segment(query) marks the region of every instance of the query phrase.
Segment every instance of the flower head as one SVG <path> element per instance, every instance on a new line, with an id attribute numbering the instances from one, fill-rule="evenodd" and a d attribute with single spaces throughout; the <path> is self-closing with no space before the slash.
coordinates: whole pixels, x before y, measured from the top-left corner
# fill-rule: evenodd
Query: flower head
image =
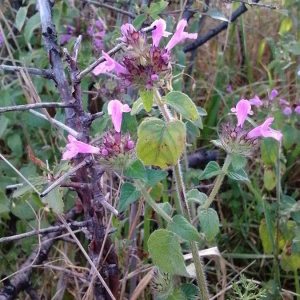
<path id="1" fill-rule="evenodd" d="M 63 154 L 62 160 L 65 160 L 70 159 L 74 157 L 79 153 L 89 153 L 100 154 L 100 149 L 96 147 L 90 145 L 79 141 L 74 137 L 72 135 L 68 135 L 68 138 L 69 142 L 66 146 L 67 151 Z"/>
<path id="2" fill-rule="evenodd" d="M 258 95 L 255 95 L 254 98 L 250 99 L 249 100 L 250 104 L 255 106 L 259 106 L 263 105 L 263 103 L 260 99 Z"/>
<path id="3" fill-rule="evenodd" d="M 231 85 L 228 85 L 227 89 L 226 87 L 226 91 L 229 93 L 232 93 L 233 91 L 233 90 Z"/>
<path id="4" fill-rule="evenodd" d="M 298 114 L 300 114 L 300 106 L 299 105 L 295 108 L 295 112 Z"/>
<path id="5" fill-rule="evenodd" d="M 231 109 L 232 112 L 236 112 L 237 116 L 238 122 L 237 126 L 243 127 L 243 125 L 246 119 L 248 114 L 252 116 L 253 112 L 251 109 L 251 105 L 249 101 L 244 99 L 242 99 L 237 103 L 236 107 Z"/>
<path id="6" fill-rule="evenodd" d="M 126 104 L 122 104 L 119 100 L 111 100 L 108 104 L 108 114 L 112 116 L 112 122 L 114 126 L 116 132 L 120 132 L 121 130 L 122 116 L 123 112 L 129 112 L 131 111 L 130 107 Z"/>
<path id="7" fill-rule="evenodd" d="M 106 73 L 111 71 L 114 70 L 119 73 L 124 74 L 128 74 L 128 70 L 123 66 L 120 64 L 115 60 L 110 57 L 107 53 L 102 50 L 102 56 L 107 60 L 103 62 L 98 65 L 93 71 L 94 74 L 97 75 Z"/>
<path id="8" fill-rule="evenodd" d="M 274 118 L 268 118 L 262 125 L 258 126 L 252 130 L 247 134 L 247 138 L 250 139 L 254 139 L 261 136 L 266 137 L 270 137 L 275 139 L 279 142 L 282 138 L 282 134 L 280 131 L 274 130 L 269 126 L 274 122 Z"/>
<path id="9" fill-rule="evenodd" d="M 94 26 L 89 26 L 87 30 L 87 34 L 92 37 L 93 37 L 93 41 L 95 50 L 102 50 L 103 48 L 103 38 L 105 34 L 105 31 L 103 23 L 101 20 L 96 20 L 94 24 Z"/>
<path id="10" fill-rule="evenodd" d="M 297 73 L 298 76 L 300 76 L 300 68 Z"/>
<path id="11" fill-rule="evenodd" d="M 279 102 L 280 105 L 289 105 L 289 102 L 284 99 L 280 99 Z"/>
<path id="12" fill-rule="evenodd" d="M 289 115 L 292 113 L 292 109 L 288 106 L 286 106 L 283 110 L 284 115 L 288 116 Z"/>
<path id="13" fill-rule="evenodd" d="M 152 24 L 152 26 L 156 26 L 156 30 L 155 28 L 152 32 L 153 46 L 158 47 L 161 39 L 163 37 L 168 37 L 171 33 L 166 31 L 166 22 L 162 19 L 157 19 L 159 20 L 155 20 Z"/>
<path id="14" fill-rule="evenodd" d="M 197 39 L 197 33 L 192 33 L 184 32 L 184 28 L 186 27 L 187 23 L 188 22 L 184 19 L 183 19 L 178 23 L 176 31 L 168 43 L 166 47 L 167 51 L 169 51 L 182 41 L 187 38 L 192 39 Z"/>
<path id="15" fill-rule="evenodd" d="M 274 89 L 274 90 L 271 91 L 269 98 L 271 101 L 278 95 L 278 91 Z"/>

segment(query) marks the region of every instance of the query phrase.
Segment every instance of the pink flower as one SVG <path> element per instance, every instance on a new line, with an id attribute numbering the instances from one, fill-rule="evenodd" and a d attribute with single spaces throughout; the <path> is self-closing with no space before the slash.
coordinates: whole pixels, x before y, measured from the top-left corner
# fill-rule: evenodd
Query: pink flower
<path id="1" fill-rule="evenodd" d="M 300 70 L 298 70 L 297 75 L 300 76 Z"/>
<path id="2" fill-rule="evenodd" d="M 261 136 L 266 137 L 270 137 L 275 139 L 279 142 L 282 138 L 282 134 L 280 131 L 274 130 L 273 129 L 269 127 L 272 123 L 274 120 L 274 118 L 268 118 L 262 125 L 258 126 L 252 130 L 247 134 L 247 138 L 249 139 L 253 139 L 258 137 Z"/>
<path id="3" fill-rule="evenodd" d="M 159 20 L 155 20 L 152 24 L 152 26 L 156 26 L 156 30 L 155 28 L 152 32 L 153 46 L 158 47 L 161 39 L 163 37 L 168 37 L 171 33 L 166 31 L 166 22 L 162 19 L 157 19 Z"/>
<path id="4" fill-rule="evenodd" d="M 97 75 L 106 73 L 111 71 L 114 70 L 119 73 L 126 74 L 128 74 L 129 73 L 127 69 L 109 56 L 107 53 L 102 50 L 102 56 L 107 60 L 103 62 L 98 65 L 93 71 L 94 74 Z"/>
<path id="5" fill-rule="evenodd" d="M 90 145 L 79 141 L 74 137 L 72 135 L 68 135 L 68 138 L 69 142 L 66 146 L 66 151 L 63 155 L 62 160 L 65 160 L 70 159 L 74 157 L 79 153 L 91 153 L 98 154 L 100 153 L 100 149 L 96 147 Z"/>
<path id="6" fill-rule="evenodd" d="M 295 108 L 295 112 L 298 114 L 300 114 L 300 106 L 298 106 Z"/>
<path id="7" fill-rule="evenodd" d="M 122 116 L 123 112 L 129 112 L 131 111 L 130 107 L 126 104 L 122 104 L 119 100 L 111 100 L 108 104 L 108 114 L 112 116 L 112 122 L 114 126 L 116 132 L 120 132 L 121 130 Z"/>
<path id="8" fill-rule="evenodd" d="M 231 109 L 232 112 L 236 112 L 237 114 L 238 123 L 237 126 L 243 127 L 243 125 L 246 119 L 248 114 L 252 116 L 253 112 L 251 109 L 251 105 L 249 101 L 244 99 L 242 99 L 237 103 L 236 107 Z"/>
<path id="9" fill-rule="evenodd" d="M 190 33 L 192 34 L 183 31 L 187 24 L 187 20 L 183 19 L 178 23 L 176 32 L 174 33 L 172 37 L 168 43 L 166 47 L 167 51 L 169 51 L 182 41 L 187 38 L 192 39 L 197 39 L 198 34 L 196 33 Z"/>
<path id="10" fill-rule="evenodd" d="M 274 89 L 274 90 L 271 91 L 270 96 L 271 97 L 269 97 L 271 101 L 278 95 L 278 91 Z"/>
<path id="11" fill-rule="evenodd" d="M 283 109 L 283 113 L 288 116 L 289 115 L 292 113 L 292 109 L 288 106 Z"/>
<path id="12" fill-rule="evenodd" d="M 249 98 L 249 102 L 251 103 L 251 105 L 259 106 L 263 105 L 263 103 L 260 99 L 259 96 L 255 95 L 254 98 L 250 99 Z"/>
<path id="13" fill-rule="evenodd" d="M 231 84 L 230 86 L 229 84 L 226 90 L 228 93 L 232 93 L 233 91 Z"/>
<path id="14" fill-rule="evenodd" d="M 280 105 L 289 105 L 289 102 L 284 99 L 280 99 L 279 102 Z"/>
<path id="15" fill-rule="evenodd" d="M 60 39 L 61 44 L 68 43 L 69 43 L 74 34 L 76 30 L 74 26 L 69 25 L 64 26 L 66 27 L 67 32 L 66 34 L 62 34 L 61 37 L 61 41 Z"/>

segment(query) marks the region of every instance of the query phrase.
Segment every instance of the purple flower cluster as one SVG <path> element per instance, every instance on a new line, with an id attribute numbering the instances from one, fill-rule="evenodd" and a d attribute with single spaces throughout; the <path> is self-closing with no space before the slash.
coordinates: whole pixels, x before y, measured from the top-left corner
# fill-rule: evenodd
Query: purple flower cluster
<path id="1" fill-rule="evenodd" d="M 153 21 L 152 27 L 156 27 L 152 32 L 152 45 L 148 45 L 146 34 L 140 31 L 138 31 L 130 24 L 126 24 L 122 25 L 121 30 L 122 36 L 118 39 L 126 45 L 126 49 L 120 63 L 112 58 L 106 53 L 103 50 L 102 53 L 106 61 L 98 65 L 92 72 L 96 75 L 114 71 L 126 86 L 134 85 L 144 90 L 145 86 L 148 90 L 155 86 L 158 87 L 169 83 L 172 77 L 170 59 L 171 50 L 180 42 L 187 38 L 192 39 L 196 39 L 198 35 L 193 33 L 191 34 L 183 31 L 187 24 L 186 20 L 182 20 L 178 23 L 176 32 L 173 35 L 165 47 L 161 48 L 159 46 L 160 42 L 163 37 L 167 37 L 172 33 L 166 32 L 166 24 L 164 20 L 161 19 Z"/>
<path id="2" fill-rule="evenodd" d="M 280 131 L 272 129 L 270 126 L 273 122 L 275 118 L 268 118 L 260 125 L 250 130 L 244 129 L 244 124 L 248 115 L 253 115 L 253 112 L 251 108 L 251 102 L 245 99 L 241 99 L 236 106 L 230 110 L 237 115 L 237 125 L 233 125 L 229 123 L 222 124 L 222 131 L 220 135 L 220 139 L 223 147 L 228 153 L 233 153 L 244 156 L 250 156 L 258 143 L 258 137 L 269 137 L 273 138 L 278 141 L 281 141 L 282 137 L 282 133 Z"/>

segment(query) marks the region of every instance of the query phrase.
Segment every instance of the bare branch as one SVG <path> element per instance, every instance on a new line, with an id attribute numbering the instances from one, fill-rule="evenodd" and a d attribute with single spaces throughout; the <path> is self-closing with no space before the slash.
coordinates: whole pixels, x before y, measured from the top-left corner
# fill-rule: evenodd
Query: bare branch
<path id="1" fill-rule="evenodd" d="M 96 113 L 91 116 L 91 120 L 93 121 L 103 116 L 104 116 L 104 112 L 100 112 Z"/>
<path id="2" fill-rule="evenodd" d="M 53 119 L 51 119 L 54 124 L 63 129 L 69 133 L 76 138 L 80 137 L 79 136 L 79 133 L 71 128 L 60 122 L 55 119 L 51 118 Z M 33 114 L 48 121 L 48 118 L 43 114 L 38 112 L 31 109 L 29 111 Z"/>
<path id="3" fill-rule="evenodd" d="M 9 242 L 19 240 L 25 238 L 26 238 L 40 234 L 46 234 L 54 232 L 61 232 L 64 228 L 65 230 L 66 226 L 62 224 L 63 225 L 52 226 L 42 229 L 38 230 L 34 230 L 24 233 L 7 237 L 0 238 L 0 244 L 5 242 Z M 72 229 L 85 227 L 90 226 L 92 226 L 93 221 L 90 219 L 91 220 L 81 221 L 80 222 L 76 221 L 68 223 L 68 224 Z M 109 232 L 109 235 L 117 230 L 115 228 L 111 228 Z"/>
<path id="4" fill-rule="evenodd" d="M 60 177 L 53 183 L 43 192 L 40 195 L 40 197 L 44 197 L 56 187 L 59 185 L 71 175 L 83 167 L 91 163 L 91 161 L 90 157 L 86 157 L 83 161 L 74 167 L 70 169 Z"/>
<path id="5" fill-rule="evenodd" d="M 8 71 L 13 72 L 19 72 L 22 70 L 26 70 L 29 74 L 41 76 L 47 79 L 53 79 L 54 77 L 53 72 L 50 70 L 44 69 L 30 68 L 17 66 L 1 65 L 0 66 L 0 70 Z"/>
<path id="6" fill-rule="evenodd" d="M 40 264 L 47 259 L 50 250 L 55 240 L 61 233 L 61 230 L 56 232 L 52 232 L 46 235 L 41 238 L 41 242 L 35 249 L 25 262 L 20 266 L 20 270 L 12 277 L 11 281 L 7 280 L 3 280 L 3 285 L 0 291 L 0 300 L 14 300 L 19 292 L 29 287 L 30 277 L 33 271 L 33 267 Z M 70 220 L 74 219 L 79 213 L 77 207 L 73 207 L 65 216 L 65 219 Z M 61 222 L 57 222 L 57 226 L 58 224 Z"/>
<path id="7" fill-rule="evenodd" d="M 186 53 L 195 49 L 201 46 L 211 39 L 212 38 L 217 35 L 222 31 L 226 29 L 230 23 L 234 22 L 237 18 L 248 10 L 245 4 L 242 4 L 241 6 L 234 11 L 231 17 L 230 22 L 226 22 L 226 21 L 223 22 L 215 28 L 214 29 L 210 29 L 204 36 L 200 36 L 197 40 L 187 45 L 182 50 Z M 259 2 L 259 0 L 254 0 L 252 4 Z"/>
<path id="8" fill-rule="evenodd" d="M 137 15 L 128 11 L 127 11 L 123 9 L 117 8 L 113 6 L 100 2 L 98 2 L 90 0 L 82 0 L 85 2 L 93 5 L 97 7 L 101 7 L 106 8 L 113 11 L 126 15 L 134 19 Z"/>
<path id="9" fill-rule="evenodd" d="M 57 43 L 57 35 L 56 31 L 55 26 L 52 20 L 51 6 L 55 3 L 49 0 L 38 0 L 40 16 L 41 20 L 43 41 L 45 45 L 49 59 L 49 61 L 52 67 L 54 78 L 55 83 L 56 83 L 61 96 L 63 102 L 67 104 L 75 104 L 75 100 L 72 96 L 66 76 L 64 70 L 64 68 L 60 53 L 60 50 Z M 68 126 L 74 129 L 77 128 L 76 123 L 76 114 L 74 108 L 66 108 L 66 121 Z"/>
<path id="10" fill-rule="evenodd" d="M 0 114 L 5 112 L 18 111 L 23 111 L 32 109 L 47 108 L 63 108 L 72 107 L 75 105 L 71 104 L 60 103 L 50 102 L 46 102 L 42 103 L 39 103 L 23 105 L 18 105 L 7 107 L 0 107 Z"/>

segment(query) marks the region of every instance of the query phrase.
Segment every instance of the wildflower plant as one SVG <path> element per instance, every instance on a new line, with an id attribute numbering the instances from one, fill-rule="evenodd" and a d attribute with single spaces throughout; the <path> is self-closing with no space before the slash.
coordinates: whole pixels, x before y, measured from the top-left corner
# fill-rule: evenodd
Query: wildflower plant
<path id="1" fill-rule="evenodd" d="M 80 72 L 77 62 L 81 37 L 77 38 L 71 55 L 66 48 L 64 52 L 73 89 L 69 89 L 66 76 L 58 76 L 52 70 L 45 75 L 54 78 L 63 99 L 63 105 L 57 107 L 66 109 L 66 125 L 49 117 L 53 126 L 68 132 L 64 137 L 60 130 L 61 137 L 59 147 L 62 151 L 61 163 L 54 168 L 31 154 L 31 160 L 48 175 L 32 186 L 38 194 L 40 207 L 46 207 L 56 213 L 74 240 L 79 241 L 63 217 L 64 209 L 62 190 L 64 184 L 77 191 L 76 211 L 84 210 L 85 233 L 90 241 L 87 252 L 80 247 L 96 275 L 88 281 L 96 282 L 95 294 L 101 290 L 110 300 L 119 297 L 119 263 L 110 239 L 104 231 L 105 207 L 112 215 L 109 225 L 129 208 L 137 203 L 146 202 L 145 215 L 148 207 L 152 208 L 159 219 L 158 228 L 147 239 L 147 248 L 154 268 L 151 272 L 151 289 L 155 299 L 210 299 L 210 291 L 198 246 L 213 242 L 219 232 L 219 215 L 211 205 L 218 194 L 225 177 L 242 182 L 249 182 L 245 168 L 247 161 L 259 147 L 262 139 L 268 138 L 279 147 L 284 137 L 281 131 L 274 128 L 274 113 L 270 110 L 264 121 L 257 124 L 256 113 L 267 102 L 274 103 L 278 97 L 278 90 L 271 91 L 267 101 L 262 101 L 257 94 L 250 100 L 240 99 L 229 112 L 230 122 L 221 119 L 218 128 L 219 139 L 211 142 L 226 154 L 222 167 L 215 160 L 208 163 L 197 179 L 201 181 L 216 177 L 211 191 L 206 194 L 196 189 L 186 192 L 181 166 L 181 159 L 187 148 L 188 125 L 192 124 L 197 130 L 202 129 L 202 119 L 208 113 L 186 94 L 173 89 L 173 69 L 175 61 L 174 48 L 184 41 L 197 39 L 197 33 L 188 32 L 186 19 L 179 20 L 175 30 L 168 29 L 165 21 L 156 15 L 149 28 L 140 29 L 131 24 L 125 24 L 120 27 L 121 34 L 115 42 L 119 45 L 110 51 L 104 50 L 103 39 L 105 31 L 103 21 L 97 20 L 92 26 L 88 26 L 86 34 L 93 39 L 93 46 L 102 54 L 96 61 Z M 94 78 L 113 76 L 115 85 L 110 89 L 119 91 L 120 99 L 110 98 L 104 106 L 103 112 L 92 114 L 85 111 L 82 99 L 81 81 L 85 75 L 92 72 Z M 38 0 L 43 27 L 43 37 L 53 69 L 63 71 L 63 65 L 59 52 L 52 47 L 57 38 L 54 25 L 48 27 L 50 3 Z M 111 198 L 115 198 L 114 208 L 102 194 L 101 177 L 104 171 L 111 175 L 111 186 L 114 173 L 121 178 L 118 190 L 112 192 Z M 177 193 L 175 210 L 168 202 L 158 203 L 163 189 L 161 181 L 167 182 L 168 171 L 172 171 L 172 181 Z M 264 296 L 264 292 L 241 277 L 244 292 L 235 284 L 234 289 L 235 294 L 245 300 Z M 90 127 L 95 120 L 102 118 L 107 121 L 101 132 L 90 138 Z M 65 34 L 61 35 L 60 44 L 68 44 L 75 33 L 75 27 L 67 25 Z M 285 106 L 283 113 L 287 115 L 293 114 L 289 104 L 281 99 L 278 105 Z M 98 254 L 105 252 L 105 267 L 98 265 L 103 259 Z M 123 95 L 129 87 L 134 96 Z M 227 86 L 229 97 L 233 94 L 232 86 Z M 133 124 L 127 125 L 128 118 L 135 118 Z M 286 256 L 289 250 L 286 243 L 283 251 Z M 293 110 L 300 115 L 300 104 Z M 207 255 L 221 256 L 216 252 L 211 252 Z M 183 247 L 188 252 L 189 258 L 184 255 Z M 130 242 L 132 231 L 124 245 Z M 184 285 L 178 277 L 184 277 Z M 185 262 L 192 258 L 191 265 Z M 40 112 L 34 113 L 41 117 Z M 44 108 L 38 105 L 34 108 Z"/>

